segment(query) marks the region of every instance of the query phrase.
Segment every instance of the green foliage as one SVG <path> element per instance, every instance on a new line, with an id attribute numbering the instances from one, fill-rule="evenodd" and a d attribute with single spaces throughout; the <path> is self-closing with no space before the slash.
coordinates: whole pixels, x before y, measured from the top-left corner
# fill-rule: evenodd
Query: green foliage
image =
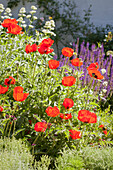
<path id="1" fill-rule="evenodd" d="M 2 139 L 1 137 L 0 142 L 0 169 L 2 170 L 6 169 L 4 170 L 16 170 L 14 169 L 18 170 L 22 169 L 25 170 L 29 169 L 32 170 L 34 169 L 32 165 L 34 163 L 34 159 L 30 153 L 30 151 L 28 149 L 27 145 L 24 144 L 21 139 L 17 140 L 14 138 L 11 139 L 7 138 Z M 36 162 L 35 163 L 36 165 Z"/>
<path id="2" fill-rule="evenodd" d="M 103 148 L 105 147 L 95 148 L 87 147 L 83 149 L 82 154 L 83 154 L 82 156 L 85 163 L 85 167 L 86 169 L 97 170 L 105 170 L 109 169 L 109 170 L 113 169 L 113 148 L 111 147 L 107 147 Z"/>
<path id="3" fill-rule="evenodd" d="M 45 155 L 44 154 L 41 158 L 41 160 L 37 162 L 37 166 L 36 166 L 38 170 L 48 170 L 50 164 L 51 158 Z"/>
<path id="4" fill-rule="evenodd" d="M 42 160 L 38 164 L 41 168 L 45 157 L 48 159 L 44 166 L 49 166 L 50 160 L 49 155 L 53 162 L 55 158 L 59 156 L 61 150 L 65 147 L 73 148 L 77 149 L 80 147 L 86 146 L 91 143 L 98 146 L 99 141 L 100 137 L 105 140 L 104 144 L 101 142 L 101 145 L 105 145 L 109 144 L 112 145 L 112 122 L 113 118 L 112 115 L 109 115 L 109 111 L 102 113 L 98 104 L 97 103 L 98 96 L 94 94 L 89 82 L 89 86 L 83 87 L 80 79 L 82 71 L 75 69 L 74 74 L 70 67 L 66 63 L 61 69 L 61 73 L 58 72 L 57 69 L 53 69 L 53 70 L 49 68 L 48 61 L 52 59 L 55 53 L 44 54 L 40 54 L 38 51 L 29 53 L 28 54 L 25 52 L 26 44 L 32 44 L 36 43 L 38 46 L 42 41 L 42 40 L 50 37 L 49 35 L 35 31 L 34 30 L 34 35 L 29 36 L 29 32 L 32 28 L 24 31 L 23 34 L 15 35 L 6 32 L 6 29 L 2 28 L 0 34 L 0 74 L 1 72 L 0 81 L 0 85 L 4 86 L 4 80 L 10 76 L 13 76 L 17 83 L 9 85 L 8 91 L 4 94 L 0 94 L 0 106 L 3 106 L 3 112 L 0 112 L 0 136 L 14 137 L 17 139 L 21 138 L 23 141 L 28 143 L 30 150 L 37 160 L 40 160 L 42 155 L 46 155 Z M 96 113 L 98 119 L 97 123 L 92 124 L 90 123 L 84 123 L 78 120 L 78 110 L 89 110 Z M 71 113 L 73 117 L 69 120 L 61 119 L 59 116 L 55 117 L 51 117 L 47 115 L 46 110 L 49 106 L 53 107 L 58 106 L 60 113 L 64 114 Z M 22 86 L 24 90 L 24 93 L 29 93 L 29 96 L 23 101 L 18 101 L 14 99 L 13 94 L 13 89 L 18 86 Z M 67 69 L 69 75 L 76 77 L 76 82 L 73 86 L 67 87 L 63 86 L 62 79 L 65 75 L 65 69 Z M 37 122 L 45 122 L 51 125 L 50 127 L 48 126 L 45 132 L 35 132 L 34 127 Z M 69 132 L 70 129 L 79 130 L 81 131 L 82 135 L 81 139 L 75 140 L 71 139 Z M 72 109 L 67 109 L 63 106 L 63 102 L 65 98 L 70 98 L 74 101 L 74 105 Z M 104 136 L 106 135 L 98 128 L 101 123 L 103 123 L 107 126 L 108 136 Z M 81 158 L 77 157 L 79 166 L 81 163 Z M 22 22 L 19 22 L 20 27 Z M 70 62 L 69 58 L 67 62 Z"/>
<path id="5" fill-rule="evenodd" d="M 80 151 L 72 150 L 65 150 L 61 153 L 62 155 L 63 156 L 59 156 L 56 160 L 56 169 L 61 170 L 72 170 L 76 169 L 81 170 L 81 169 L 94 170 L 109 170 L 113 169 L 113 148 L 111 147 L 99 147 L 101 148 L 95 147 L 83 147 L 85 148 L 81 148 Z"/>
<path id="6" fill-rule="evenodd" d="M 55 163 L 56 167 L 56 169 L 61 170 L 61 169 L 64 170 L 76 170 L 74 169 L 78 170 L 76 169 L 80 170 L 83 169 L 84 165 L 84 162 L 82 158 L 78 153 L 78 152 L 74 150 L 75 151 L 71 150 L 65 150 L 65 148 L 61 154 L 63 154 L 57 158 Z"/>

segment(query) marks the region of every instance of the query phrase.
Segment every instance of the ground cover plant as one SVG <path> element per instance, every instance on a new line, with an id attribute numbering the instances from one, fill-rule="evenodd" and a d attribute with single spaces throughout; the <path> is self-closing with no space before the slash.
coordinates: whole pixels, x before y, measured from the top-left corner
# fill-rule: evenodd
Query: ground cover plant
<path id="1" fill-rule="evenodd" d="M 83 59 L 83 61 L 78 58 L 77 52 L 77 48 L 75 49 L 68 47 L 64 47 L 62 50 L 63 61 L 57 60 L 52 45 L 55 43 L 50 34 L 41 33 L 36 30 L 30 25 L 25 29 L 21 20 L 10 18 L 9 12 L 8 13 L 6 18 L 1 18 L 0 45 L 0 75 L 1 73 L 0 82 L 0 136 L 10 138 L 14 137 L 17 139 L 21 138 L 23 142 L 27 143 L 30 151 L 37 161 L 39 161 L 42 155 L 49 156 L 51 157 L 51 163 L 50 168 L 53 168 L 55 159 L 60 155 L 60 151 L 65 147 L 72 149 L 80 150 L 83 147 L 89 145 L 94 146 L 113 145 L 112 141 L 113 137 L 112 126 L 113 116 L 110 112 L 110 107 L 103 112 L 102 111 L 98 103 L 99 98 L 98 95 L 100 92 L 95 93 L 95 87 L 98 83 L 98 88 L 102 84 L 106 77 L 100 69 L 104 69 L 103 65 L 99 61 L 93 60 L 89 63 Z M 55 26 L 54 20 L 49 17 L 49 21 L 45 23 L 44 29 L 49 25 L 51 31 Z M 85 67 L 85 72 L 90 78 L 86 85 L 83 78 L 84 71 Z M 36 6 L 31 6 L 32 12 L 32 16 L 30 16 L 30 21 L 32 24 L 32 19 L 36 10 Z M 25 9 L 21 7 L 21 15 L 23 15 Z M 30 30 L 34 31 L 34 35 L 29 35 Z M 4 7 L 0 3 L 0 7 L 3 11 Z M 85 58 L 86 53 L 81 55 Z M 95 84 L 92 89 L 92 83 Z M 6 8 L 5 11 L 10 11 Z M 110 76 L 109 79 L 111 81 Z M 110 60 L 111 62 L 111 55 Z M 101 101 L 101 94 L 100 99 Z"/>
<path id="2" fill-rule="evenodd" d="M 95 147 L 89 147 L 87 146 L 79 151 L 73 150 L 66 150 L 64 149 L 62 153 L 62 156 L 58 156 L 60 157 L 56 159 L 56 168 L 60 170 L 61 169 L 66 170 L 70 169 L 72 170 L 77 169 L 81 170 L 82 169 L 89 169 L 94 170 L 98 169 L 99 170 L 110 169 L 108 170 L 113 169 L 113 149 L 110 147 L 99 147 L 101 148 Z"/>

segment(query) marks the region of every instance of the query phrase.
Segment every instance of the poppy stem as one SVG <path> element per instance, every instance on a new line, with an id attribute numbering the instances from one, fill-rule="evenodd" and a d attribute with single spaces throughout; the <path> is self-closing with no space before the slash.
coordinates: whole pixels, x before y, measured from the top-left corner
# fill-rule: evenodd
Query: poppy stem
<path id="1" fill-rule="evenodd" d="M 4 100 L 2 104 L 2 108 L 4 104 L 7 96 L 11 91 L 11 89 L 5 96 Z"/>
<path id="2" fill-rule="evenodd" d="M 18 68 L 19 64 L 17 62 L 17 82 L 19 77 L 18 72 L 19 71 Z"/>
<path id="3" fill-rule="evenodd" d="M 12 136 L 14 136 L 15 127 L 16 125 L 16 121 L 14 119 L 14 125 L 13 132 Z"/>
<path id="4" fill-rule="evenodd" d="M 39 134 L 34 141 L 33 144 L 32 155 L 34 155 L 34 147 L 37 140 L 39 136 Z"/>
<path id="5" fill-rule="evenodd" d="M 11 122 L 8 123 L 12 123 L 10 125 L 9 133 L 8 134 L 8 139 L 10 135 L 13 122 L 12 120 Z"/>
<path id="6" fill-rule="evenodd" d="M 69 87 L 68 85 L 67 94 L 67 99 L 69 96 Z"/>
<path id="7" fill-rule="evenodd" d="M 7 134 L 8 126 L 9 128 L 10 120 L 6 125 L 6 129 L 4 133 L 5 134 Z"/>
<path id="8" fill-rule="evenodd" d="M 93 79 L 91 79 L 91 82 L 88 87 L 87 91 L 87 95 L 86 100 L 85 109 L 86 109 L 89 97 L 89 93 L 92 85 Z"/>
<path id="9" fill-rule="evenodd" d="M 34 83 L 35 73 L 36 67 L 38 56 L 39 55 L 36 55 L 36 59 L 34 67 L 33 76 L 32 80 L 33 80 Z"/>

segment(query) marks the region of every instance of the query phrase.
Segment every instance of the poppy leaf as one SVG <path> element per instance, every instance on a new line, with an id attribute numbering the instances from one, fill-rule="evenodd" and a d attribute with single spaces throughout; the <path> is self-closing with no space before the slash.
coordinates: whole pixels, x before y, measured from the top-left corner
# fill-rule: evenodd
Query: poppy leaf
<path id="1" fill-rule="evenodd" d="M 37 119 L 37 120 L 41 122 L 41 120 L 38 116 L 34 115 L 32 116 Z"/>
<path id="2" fill-rule="evenodd" d="M 19 133 L 25 130 L 25 128 L 18 130 L 14 133 L 14 137 L 15 136 Z"/>

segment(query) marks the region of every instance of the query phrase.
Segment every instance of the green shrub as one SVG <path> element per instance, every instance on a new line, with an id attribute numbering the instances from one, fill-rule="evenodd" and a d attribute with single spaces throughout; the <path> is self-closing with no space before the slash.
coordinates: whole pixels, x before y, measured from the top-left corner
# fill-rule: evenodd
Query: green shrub
<path id="1" fill-rule="evenodd" d="M 32 164 L 34 160 L 27 147 L 24 143 L 23 144 L 21 139 L 17 140 L 15 138 L 11 139 L 7 138 L 2 139 L 1 137 L 0 142 L 0 170 L 22 170 L 20 169 L 25 170 L 31 170 L 33 169 Z"/>
<path id="2" fill-rule="evenodd" d="M 84 169 L 91 170 L 112 170 L 113 168 L 113 148 L 109 147 L 93 148 L 95 147 L 85 147 L 79 151 L 75 150 L 65 150 L 62 152 L 62 156 L 59 156 L 56 161 L 56 169 L 61 170 L 76 170 L 74 169 L 80 170 Z"/>
<path id="3" fill-rule="evenodd" d="M 37 162 L 37 169 L 40 170 L 48 170 L 50 164 L 51 158 L 45 155 L 44 154 L 41 158 L 41 160 Z"/>
<path id="4" fill-rule="evenodd" d="M 100 148 L 95 148 L 87 147 L 86 148 L 85 147 L 83 151 L 83 155 L 82 155 L 84 160 L 85 166 L 86 169 L 95 170 L 112 170 L 113 168 L 113 148 L 109 147 L 103 148 L 104 147 Z"/>
<path id="5" fill-rule="evenodd" d="M 83 168 L 84 164 L 82 157 L 78 155 L 78 152 L 76 151 L 73 152 L 72 150 L 66 150 L 68 151 L 64 150 L 62 153 L 62 157 L 61 154 L 56 160 L 56 169 L 61 170 L 61 169 L 64 170 L 76 170 L 74 169 L 81 170 Z"/>

